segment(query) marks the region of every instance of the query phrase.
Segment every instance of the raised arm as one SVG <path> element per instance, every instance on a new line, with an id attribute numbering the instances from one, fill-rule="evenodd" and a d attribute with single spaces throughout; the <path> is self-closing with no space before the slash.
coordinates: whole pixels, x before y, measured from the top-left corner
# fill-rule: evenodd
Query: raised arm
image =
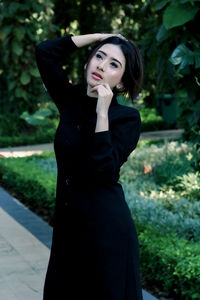
<path id="1" fill-rule="evenodd" d="M 92 34 L 89 34 L 73 36 L 72 34 L 67 34 L 66 36 L 44 41 L 36 46 L 35 51 L 36 60 L 41 77 L 44 84 L 51 97 L 57 106 L 60 112 L 65 105 L 71 105 L 69 95 L 73 95 L 76 91 L 73 84 L 70 84 L 68 79 L 62 67 L 67 61 L 69 54 L 75 51 L 79 48 L 85 46 L 94 42 L 100 41 L 109 36 L 114 34 L 105 34 L 96 33 Z M 71 100 L 75 99 L 73 97 Z"/>
<path id="2" fill-rule="evenodd" d="M 86 45 L 99 40 L 103 36 L 100 34 L 91 34 L 76 36 L 74 36 L 71 34 L 66 35 L 66 36 L 44 41 L 37 45 L 35 49 L 35 53 L 37 65 L 43 82 L 45 86 L 51 97 L 55 103 L 60 112 L 65 105 L 71 105 L 70 100 L 71 102 L 70 95 L 74 95 L 76 91 L 73 84 L 69 83 L 69 81 L 62 67 L 66 62 L 67 64 L 68 55 L 79 48 Z"/>
<path id="3" fill-rule="evenodd" d="M 69 53 L 74 51 L 78 48 L 71 39 L 71 35 L 67 35 L 67 36 L 49 40 L 46 40 L 37 45 L 35 49 L 35 53 L 37 65 L 43 82 L 45 86 L 51 97 L 55 103 L 59 111 L 61 111 L 62 107 L 70 101 L 68 96 L 73 88 L 72 84 L 70 84 L 68 79 L 66 76 L 62 66 L 67 61 L 67 57 Z"/>

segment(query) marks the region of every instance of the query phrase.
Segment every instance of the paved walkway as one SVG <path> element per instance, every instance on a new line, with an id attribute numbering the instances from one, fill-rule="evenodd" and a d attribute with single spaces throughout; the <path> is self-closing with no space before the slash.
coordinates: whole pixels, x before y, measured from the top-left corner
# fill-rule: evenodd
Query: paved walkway
<path id="1" fill-rule="evenodd" d="M 16 199 L 0 187 L 0 300 L 42 300 L 42 293 L 49 256 L 52 236 L 52 228 L 43 220 L 32 212 Z M 157 300 L 157 299 L 143 289 L 143 300 Z"/>
<path id="2" fill-rule="evenodd" d="M 40 154 L 44 151 L 49 150 L 53 150 L 53 143 L 46 143 L 48 144 L 31 145 L 25 146 L 21 146 L 5 148 L 0 148 L 0 158 L 3 157 L 21 157 L 30 155 L 35 154 Z M 180 138 L 183 132 L 183 129 L 179 129 L 175 130 L 169 130 L 157 131 L 145 132 L 141 133 L 140 138 L 140 140 L 149 139 L 164 139 L 165 141 L 172 138 Z"/>
<path id="3" fill-rule="evenodd" d="M 149 139 L 164 139 L 164 140 L 180 138 L 182 135 L 184 131 L 183 129 L 174 129 L 172 130 L 164 130 L 156 131 L 142 132 L 140 136 L 140 140 Z"/>

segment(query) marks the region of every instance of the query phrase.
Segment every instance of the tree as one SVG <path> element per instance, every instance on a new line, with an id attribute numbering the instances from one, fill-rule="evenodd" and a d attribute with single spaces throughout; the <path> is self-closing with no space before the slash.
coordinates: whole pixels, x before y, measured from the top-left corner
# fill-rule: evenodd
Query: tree
<path id="1" fill-rule="evenodd" d="M 49 1 L 35 1 L 27 0 L 22 3 L 5 0 L 0 2 L 0 40 L 1 68 L 0 81 L 1 89 L 3 88 L 0 99 L 2 112 L 13 113 L 20 114 L 26 107 L 30 112 L 36 109 L 38 101 L 38 95 L 41 90 L 40 76 L 36 66 L 35 57 L 35 46 L 39 41 L 45 37 L 47 32 L 49 36 L 54 32 L 55 28 L 51 23 L 51 19 L 53 15 L 53 4 Z"/>

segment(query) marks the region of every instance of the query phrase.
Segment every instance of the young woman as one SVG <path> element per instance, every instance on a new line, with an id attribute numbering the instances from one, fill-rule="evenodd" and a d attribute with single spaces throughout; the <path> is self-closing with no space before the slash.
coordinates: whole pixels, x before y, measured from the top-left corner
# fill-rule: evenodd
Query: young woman
<path id="1" fill-rule="evenodd" d="M 43 82 L 56 105 L 60 114 L 60 121 L 54 138 L 54 147 L 57 163 L 57 181 L 55 215 L 51 252 L 44 288 L 44 300 L 54 299 L 79 300 L 83 298 L 89 300 L 142 300 L 142 291 L 140 277 L 139 246 L 135 225 L 125 198 L 123 188 L 118 181 L 120 168 L 127 159 L 131 152 L 135 149 L 140 135 L 141 121 L 139 113 L 135 108 L 118 104 L 116 95 L 120 92 L 128 93 L 131 99 L 135 98 L 142 80 L 142 64 L 139 52 L 134 44 L 119 34 L 97 34 L 74 35 L 70 34 L 51 40 L 45 40 L 36 46 L 36 60 Z M 68 54 L 76 51 L 78 56 L 78 48 L 97 42 L 85 65 L 85 83 L 81 85 L 74 85 L 68 81 L 62 66 L 67 60 Z"/>

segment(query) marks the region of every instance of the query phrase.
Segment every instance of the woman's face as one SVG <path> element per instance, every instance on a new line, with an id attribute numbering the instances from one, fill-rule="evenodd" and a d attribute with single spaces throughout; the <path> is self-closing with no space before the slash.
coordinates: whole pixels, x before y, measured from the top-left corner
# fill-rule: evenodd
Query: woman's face
<path id="1" fill-rule="evenodd" d="M 105 44 L 101 47 L 100 47 L 91 59 L 88 66 L 87 71 L 86 79 L 89 86 L 92 87 L 98 84 L 104 83 L 108 83 L 111 89 L 112 89 L 118 84 L 121 82 L 121 79 L 125 70 L 125 65 L 126 61 L 123 53 L 121 49 L 118 45 L 110 44 Z"/>

